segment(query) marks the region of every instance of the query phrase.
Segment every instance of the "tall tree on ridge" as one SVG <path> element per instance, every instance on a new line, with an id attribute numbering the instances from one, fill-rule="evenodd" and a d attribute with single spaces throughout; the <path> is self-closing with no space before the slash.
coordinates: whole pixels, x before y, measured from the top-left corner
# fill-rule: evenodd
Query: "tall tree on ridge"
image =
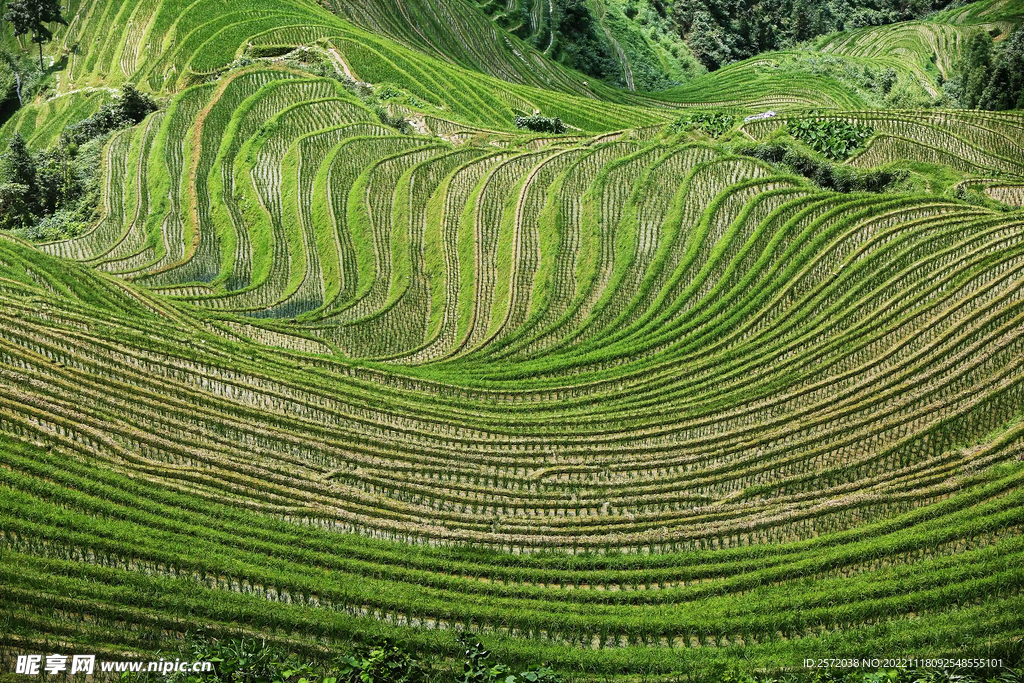
<path id="1" fill-rule="evenodd" d="M 42 44 L 52 39 L 52 33 L 45 24 L 55 22 L 66 26 L 68 23 L 61 14 L 60 0 L 11 0 L 3 17 L 14 25 L 14 34 L 17 36 L 32 33 L 32 41 L 39 45 L 39 59 L 40 69 L 43 70 Z"/>

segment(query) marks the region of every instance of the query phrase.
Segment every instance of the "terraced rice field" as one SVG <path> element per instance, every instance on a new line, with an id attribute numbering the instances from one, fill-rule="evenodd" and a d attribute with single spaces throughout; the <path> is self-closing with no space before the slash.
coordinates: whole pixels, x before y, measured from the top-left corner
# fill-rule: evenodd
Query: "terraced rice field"
<path id="1" fill-rule="evenodd" d="M 865 106 L 856 93 L 850 92 L 830 78 L 807 73 L 781 72 L 778 63 L 787 57 L 787 53 L 775 53 L 770 57 L 757 57 L 730 65 L 680 86 L 651 96 L 663 102 L 686 108 L 711 108 L 748 112 L 803 110 L 815 108 L 838 109 L 859 109 Z"/>
<path id="2" fill-rule="evenodd" d="M 917 64 L 921 70 L 936 69 L 945 78 L 950 78 L 956 59 L 973 32 L 971 27 L 923 21 L 868 28 L 841 34 L 836 38 L 826 41 L 821 47 L 822 52 L 840 54 L 848 56 L 877 58 L 881 57 Z"/>
<path id="3" fill-rule="evenodd" d="M 165 1 L 83 6 L 64 39 L 82 46 L 67 68 L 77 83 L 116 71 L 169 97 L 168 106 L 108 142 L 101 219 L 81 237 L 37 246 L 0 234 L 0 602 L 6 616 L 0 646 L 21 648 L 59 642 L 108 651 L 152 652 L 187 630 L 257 634 L 306 653 L 389 635 L 425 652 L 454 653 L 456 630 L 472 629 L 508 661 L 545 662 L 588 678 L 676 671 L 695 661 L 794 667 L 815 656 L 1003 656 L 1024 629 L 1024 422 L 1024 217 L 929 194 L 837 194 L 710 143 L 661 134 L 673 112 L 523 85 L 507 92 L 566 112 L 572 135 L 543 137 L 514 134 L 494 79 L 428 58 L 398 66 L 412 50 L 367 34 L 303 1 L 206 17 Z M 993 197 L 1019 197 L 1024 181 L 1024 117 L 1018 114 L 863 111 L 835 96 L 831 116 L 871 125 L 877 133 L 851 165 L 871 167 L 901 158 L 948 166 L 984 179 Z M 336 81 L 262 61 L 200 83 L 191 78 L 234 60 L 236 45 L 309 40 L 337 49 L 363 79 L 392 81 L 441 105 L 422 118 L 437 135 L 400 135 Z M 726 68 L 714 103 L 734 108 L 822 106 L 817 92 L 792 102 L 730 82 Z M 99 16 L 132 17 L 129 44 L 100 41 Z M 54 100 L 33 130 L 91 102 Z M 742 126 L 757 139 L 786 121 L 786 115 Z"/>

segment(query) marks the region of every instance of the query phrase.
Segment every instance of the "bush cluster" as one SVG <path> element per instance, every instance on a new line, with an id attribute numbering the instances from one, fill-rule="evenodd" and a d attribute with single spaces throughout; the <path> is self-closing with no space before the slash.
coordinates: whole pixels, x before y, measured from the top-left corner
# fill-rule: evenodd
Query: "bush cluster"
<path id="1" fill-rule="evenodd" d="M 768 51 L 791 47 L 800 42 L 832 32 L 915 19 L 951 4 L 949 0 L 778 0 L 771 2 L 760 0 L 694 0 L 674 3 L 672 16 L 675 32 L 685 38 L 694 55 L 710 70 Z"/>
<path id="2" fill-rule="evenodd" d="M 675 134 L 684 130 L 698 130 L 714 138 L 718 138 L 731 129 L 735 121 L 734 115 L 717 112 L 691 112 L 683 115 L 669 125 L 669 130 Z"/>
<path id="3" fill-rule="evenodd" d="M 10 139 L 6 153 L 0 156 L 0 229 L 23 231 L 25 237 L 36 240 L 51 240 L 75 236 L 83 231 L 94 218 L 100 200 L 101 162 L 103 146 L 112 131 L 138 122 L 157 107 L 152 100 L 126 84 L 120 98 L 103 106 L 95 115 L 64 129 L 56 146 L 33 154 L 28 148 L 26 141 L 17 133 Z"/>
<path id="4" fill-rule="evenodd" d="M 102 106 L 95 114 L 84 120 L 67 127 L 62 134 L 62 140 L 69 144 L 80 144 L 119 129 L 135 125 L 140 122 L 150 113 L 156 110 L 157 106 L 153 100 L 130 84 L 124 84 L 120 97 Z"/>
<path id="5" fill-rule="evenodd" d="M 548 117 L 537 114 L 527 116 L 515 116 L 514 123 L 517 128 L 538 132 L 560 134 L 564 133 L 568 130 L 559 117 Z"/>
<path id="6" fill-rule="evenodd" d="M 145 673 L 124 675 L 122 683 L 571 683 L 546 665 L 540 665 L 518 672 L 503 663 L 493 661 L 492 653 L 484 648 L 477 637 L 467 633 L 457 634 L 462 653 L 454 661 L 436 656 L 423 661 L 391 640 L 357 647 L 351 652 L 326 661 L 303 661 L 277 646 L 250 638 L 222 641 L 195 633 L 189 634 L 180 658 L 189 661 L 208 661 L 214 663 L 214 671 L 201 674 L 185 672 L 164 675 Z M 994 670 L 902 669 L 802 669 L 795 672 L 752 673 L 722 664 L 691 668 L 686 673 L 680 672 L 672 680 L 687 680 L 691 683 L 1024 683 L 1024 669 L 1009 662 L 1004 668 Z"/>
<path id="7" fill-rule="evenodd" d="M 787 126 L 788 132 L 795 138 L 805 143 L 815 151 L 833 160 L 847 159 L 853 152 L 862 146 L 873 133 L 873 129 L 869 126 L 853 124 L 843 120 L 806 118 L 791 120 Z"/>
<path id="8" fill-rule="evenodd" d="M 860 191 L 877 193 L 887 191 L 906 179 L 909 174 L 904 170 L 881 169 L 863 171 L 817 158 L 786 143 L 777 142 L 742 146 L 738 147 L 734 151 L 784 168 L 809 179 L 824 189 L 845 193 Z"/>
<path id="9" fill-rule="evenodd" d="M 394 114 L 385 106 L 381 104 L 377 104 L 373 106 L 374 111 L 383 125 L 394 128 L 403 134 L 410 134 L 413 130 L 412 126 L 406 118 L 400 114 Z"/>
<path id="10" fill-rule="evenodd" d="M 485 649 L 477 638 L 464 634 L 460 634 L 459 640 L 464 649 L 463 666 L 463 675 L 456 683 L 562 683 L 561 678 L 551 669 L 545 666 L 539 666 L 533 669 L 516 674 L 509 666 L 499 663 L 490 663 L 491 652 Z"/>
<path id="11" fill-rule="evenodd" d="M 780 76 L 791 74 L 810 74 L 834 80 L 849 90 L 854 91 L 871 109 L 906 109 L 929 108 L 943 104 L 945 97 L 937 98 L 926 90 L 918 79 L 899 72 L 891 67 L 873 66 L 826 53 L 808 53 L 804 52 L 773 62 L 774 72 Z"/>
<path id="12" fill-rule="evenodd" d="M 250 638 L 222 641 L 197 632 L 189 635 L 181 659 L 194 662 L 213 662 L 213 671 L 203 673 L 179 672 L 163 675 L 145 673 L 125 676 L 124 683 L 563 683 L 562 678 L 544 664 L 518 673 L 505 664 L 492 661 L 492 653 L 484 648 L 477 638 L 466 633 L 457 636 L 464 653 L 455 663 L 456 669 L 448 662 L 424 662 L 391 640 L 356 647 L 353 651 L 322 662 L 303 661 L 277 646 Z"/>

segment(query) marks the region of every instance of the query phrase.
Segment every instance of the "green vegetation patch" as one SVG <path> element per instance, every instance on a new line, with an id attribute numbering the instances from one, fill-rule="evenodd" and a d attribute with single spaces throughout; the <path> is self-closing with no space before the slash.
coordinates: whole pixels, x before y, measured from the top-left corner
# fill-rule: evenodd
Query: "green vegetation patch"
<path id="1" fill-rule="evenodd" d="M 731 129 L 737 118 L 730 114 L 718 112 L 691 112 L 683 115 L 669 125 L 669 130 L 676 133 L 688 130 L 694 130 L 702 132 L 714 138 L 718 138 Z"/>
<path id="2" fill-rule="evenodd" d="M 895 169 L 881 169 L 861 170 L 819 159 L 795 146 L 781 142 L 739 146 L 734 150 L 738 153 L 765 161 L 808 178 L 824 189 L 846 193 L 863 191 L 876 193 L 891 190 L 908 177 L 908 171 Z"/>
<path id="3" fill-rule="evenodd" d="M 112 132 L 138 123 L 157 108 L 155 102 L 130 85 L 125 85 L 120 98 L 103 105 L 93 116 L 64 128 L 57 145 L 33 154 L 21 134 L 15 133 L 9 141 L 7 151 L 0 158 L 0 229 L 19 230 L 29 239 L 50 240 L 71 237 L 84 231 L 94 218 L 100 196 L 102 150 Z"/>
<path id="4" fill-rule="evenodd" d="M 870 126 L 832 119 L 801 118 L 790 120 L 787 126 L 788 132 L 795 138 L 805 143 L 814 150 L 830 159 L 841 160 L 848 158 L 858 149 L 864 145 L 874 132 Z"/>
<path id="5" fill-rule="evenodd" d="M 954 77 L 946 84 L 946 89 L 952 98 L 967 109 L 1000 110 L 1024 109 L 1024 27 L 1019 27 L 999 47 L 995 46 L 990 35 L 982 31 L 975 33 L 970 40 L 963 56 L 956 64 Z"/>
<path id="6" fill-rule="evenodd" d="M 549 117 L 537 114 L 526 116 L 515 116 L 514 123 L 517 128 L 538 132 L 560 134 L 567 132 L 567 128 L 559 117 Z"/>

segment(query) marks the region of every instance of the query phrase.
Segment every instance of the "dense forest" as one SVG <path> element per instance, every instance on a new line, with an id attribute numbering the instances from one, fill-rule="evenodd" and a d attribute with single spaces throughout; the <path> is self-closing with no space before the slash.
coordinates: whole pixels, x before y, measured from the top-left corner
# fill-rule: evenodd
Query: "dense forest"
<path id="1" fill-rule="evenodd" d="M 693 53 L 709 70 L 768 51 L 787 47 L 829 33 L 920 18 L 949 4 L 949 0 L 829 0 L 822 2 L 811 0 L 694 0 L 674 3 L 671 16 L 675 29 L 684 37 Z M 650 0 L 659 6 L 663 0 Z"/>
<path id="2" fill-rule="evenodd" d="M 614 36 L 639 34 L 673 44 L 672 55 L 683 72 L 693 68 L 684 63 L 689 59 L 708 71 L 770 51 L 797 47 L 816 38 L 831 33 L 924 18 L 957 3 L 946 0 L 746 0 L 627 0 L 624 4 L 607 6 L 590 0 L 552 0 L 548 13 L 532 16 L 530 0 L 521 0 L 510 10 L 505 3 L 489 2 L 480 6 L 501 25 L 565 65 L 616 86 L 625 85 Z M 1020 31 L 1000 42 L 981 29 L 971 39 L 952 76 L 944 84 L 945 104 L 972 109 L 1002 110 L 1024 107 L 1024 36 Z M 664 60 L 655 59 L 654 52 L 637 49 L 636 42 L 626 45 L 625 57 L 644 90 L 679 83 L 667 71 Z"/>
<path id="3" fill-rule="evenodd" d="M 962 59 L 958 62 L 956 75 L 947 85 L 947 92 L 965 108 L 991 110 L 1024 109 L 1024 28 L 1017 28 L 1002 45 L 996 46 L 988 34 L 980 32 L 973 36 Z"/>
<path id="4" fill-rule="evenodd" d="M 643 84 L 670 84 L 671 77 L 665 63 L 674 61 L 685 72 L 691 59 L 708 71 L 769 51 L 788 48 L 829 33 L 923 18 L 952 4 L 950 0 L 765 0 L 627 0 L 621 4 L 598 2 L 594 0 L 553 0 L 543 12 L 531 14 L 531 0 L 507 4 L 490 0 L 477 4 L 502 26 L 567 66 L 616 85 L 623 85 L 623 71 L 616 54 L 617 47 L 624 47 L 633 71 L 641 74 Z M 669 48 L 657 59 L 655 51 L 639 48 L 638 34 L 647 42 L 660 42 Z"/>

